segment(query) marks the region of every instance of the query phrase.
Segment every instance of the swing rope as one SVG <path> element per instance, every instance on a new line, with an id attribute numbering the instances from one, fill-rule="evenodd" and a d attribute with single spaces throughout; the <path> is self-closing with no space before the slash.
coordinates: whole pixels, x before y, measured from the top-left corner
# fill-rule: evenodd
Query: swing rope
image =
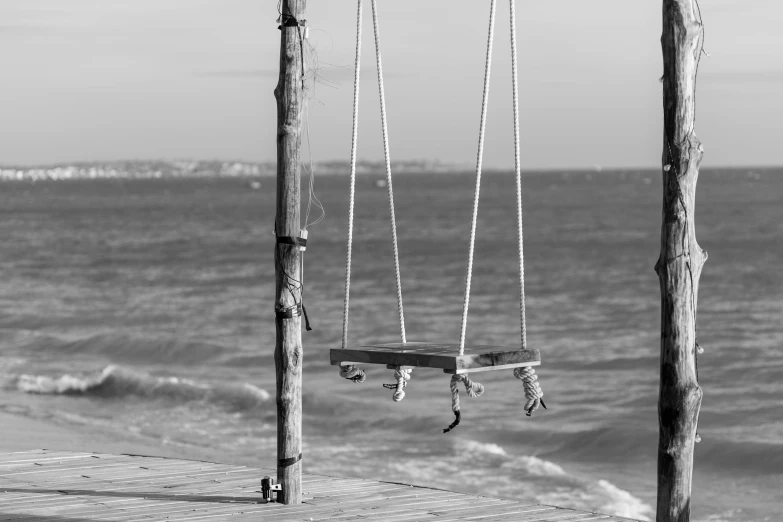
<path id="1" fill-rule="evenodd" d="M 402 297 L 401 276 L 399 261 L 396 224 L 391 167 L 387 123 L 385 97 L 380 42 L 380 34 L 376 0 L 371 0 L 372 16 L 375 44 L 377 73 L 379 92 L 386 173 L 390 215 L 396 283 L 398 312 L 399 316 L 401 342 L 406 343 L 406 337 Z M 400 402 L 405 396 L 404 388 L 411 377 L 411 369 L 403 369 L 397 366 L 393 375 L 397 382 L 394 386 L 395 391 L 393 395 L 394 402 Z"/>
<path id="2" fill-rule="evenodd" d="M 496 6 L 496 0 L 491 0 L 476 170 L 476 180 L 474 195 L 465 290 L 460 334 L 459 355 L 464 355 L 475 246 L 489 90 Z M 521 174 L 518 97 L 518 84 L 515 19 L 515 0 L 510 0 L 510 18 L 515 161 L 519 273 L 521 348 L 526 350 L 526 335 Z M 376 0 L 371 0 L 383 139 L 393 247 L 401 342 L 406 343 L 406 339 L 399 258 L 386 111 L 377 5 Z M 342 348 L 347 350 L 350 284 L 355 197 L 356 162 L 358 135 L 359 83 L 360 73 L 362 26 L 362 0 L 358 0 L 352 139 L 349 208 L 349 217 L 342 341 Z M 532 366 L 514 369 L 514 376 L 522 381 L 527 401 L 524 407 L 528 416 L 540 406 L 546 408 L 542 398 L 543 394 Z M 450 385 L 452 393 L 452 408 L 457 419 L 444 432 L 450 431 L 460 423 L 458 382 L 463 382 L 469 395 L 473 397 L 480 396 L 485 388 L 479 383 L 474 383 L 465 374 L 452 376 Z M 405 397 L 405 389 L 412 369 L 394 366 L 396 384 L 384 384 L 384 387 L 395 390 L 393 398 L 396 403 Z M 357 383 L 366 380 L 365 372 L 352 364 L 340 367 L 340 375 Z"/>
<path id="3" fill-rule="evenodd" d="M 515 0 L 510 0 L 510 26 L 514 139 L 518 248 L 520 303 L 520 325 L 521 349 L 526 350 L 526 310 L 525 303 L 522 198 L 518 97 L 518 78 L 515 13 Z M 468 262 L 461 329 L 459 354 L 463 356 L 465 341 L 471 284 L 480 188 L 482 163 L 489 89 L 495 14 L 495 0 L 492 0 L 489 27 L 481 117 L 473 208 Z M 541 406 L 546 407 L 543 401 L 543 394 L 535 370 L 531 367 L 514 368 L 514 377 L 522 381 L 526 402 L 524 407 L 528 417 Z M 450 384 L 452 395 L 452 409 L 455 414 L 455 421 L 444 432 L 448 432 L 457 426 L 461 420 L 457 383 L 463 380 L 470 396 L 475 397 L 483 394 L 483 386 L 468 379 L 466 375 L 461 376 L 453 375 Z"/>
<path id="4" fill-rule="evenodd" d="M 490 82 L 490 78 L 496 6 L 496 0 L 491 0 L 487 47 L 486 54 L 479 136 L 476 172 L 476 180 L 474 192 L 468 260 L 459 345 L 459 356 L 464 355 L 466 333 L 472 276 L 475 242 L 479 204 L 483 154 Z M 452 396 L 452 410 L 455 415 L 455 421 L 443 432 L 446 433 L 455 428 L 460 422 L 461 417 L 458 387 L 458 382 L 464 382 L 466 389 L 471 397 L 480 396 L 484 390 L 483 385 L 473 382 L 465 375 L 455 375 L 451 377 L 450 385 Z"/>
<path id="5" fill-rule="evenodd" d="M 513 106 L 516 191 L 517 215 L 518 249 L 520 302 L 520 319 L 521 349 L 526 350 L 526 321 L 525 298 L 524 269 L 523 233 L 522 210 L 522 195 L 519 126 L 517 58 L 515 12 L 515 0 L 510 0 L 510 30 Z M 515 368 L 513 373 L 515 378 L 522 380 L 526 402 L 524 406 L 527 416 L 531 416 L 541 405 L 546 409 L 543 399 L 543 393 L 533 367 Z"/>
<path id="6" fill-rule="evenodd" d="M 385 162 L 387 181 L 392 237 L 396 282 L 398 312 L 399 316 L 401 342 L 406 344 L 406 337 L 402 296 L 401 277 L 397 239 L 396 221 L 395 214 L 390 156 L 386 112 L 384 87 L 381 57 L 379 27 L 378 21 L 376 0 L 371 0 L 373 25 L 374 30 L 376 57 L 382 126 L 384 147 Z"/>
<path id="7" fill-rule="evenodd" d="M 355 65 L 352 134 L 351 159 L 349 203 L 348 235 L 347 246 L 345 273 L 346 271 L 344 298 L 342 341 L 342 349 L 347 349 L 348 334 L 349 303 L 351 275 L 352 246 L 354 219 L 356 162 L 358 131 L 359 88 L 361 44 L 362 21 L 362 0 L 358 0 L 357 33 Z"/>
<path id="8" fill-rule="evenodd" d="M 391 225 L 399 320 L 401 342 L 406 343 L 406 338 L 397 235 L 388 133 L 379 30 L 376 0 L 371 0 L 379 92 L 386 172 Z M 348 341 L 348 327 L 350 283 L 355 196 L 356 162 L 358 134 L 358 122 L 362 25 L 362 0 L 358 0 L 357 19 L 357 35 L 355 65 L 353 117 L 349 209 L 349 225 L 346 261 L 346 274 L 343 317 L 342 348 L 346 350 Z M 352 365 L 341 366 L 340 375 L 357 383 L 364 381 L 366 377 L 364 371 Z M 395 396 L 395 401 L 400 401 L 405 394 L 399 386 Z M 410 379 L 410 369 L 405 374 Z"/>
<path id="9" fill-rule="evenodd" d="M 466 284 L 464 296 L 459 347 L 459 356 L 464 355 L 465 342 L 470 296 L 475 242 L 481 181 L 483 153 L 490 81 L 490 77 L 496 4 L 496 0 L 491 0 L 491 7 L 485 69 L 480 125 L 477 159 L 476 175 L 469 247 L 468 263 L 466 273 Z"/>
<path id="10" fill-rule="evenodd" d="M 526 350 L 526 322 L 525 299 L 524 266 L 522 209 L 522 195 L 520 149 L 519 124 L 518 95 L 517 55 L 516 44 L 515 9 L 515 0 L 510 0 L 510 31 L 511 53 L 513 109 L 514 137 L 517 218 L 518 246 L 519 281 L 520 295 L 520 316 L 521 348 Z"/>
<path id="11" fill-rule="evenodd" d="M 362 18 L 362 0 L 358 0 L 357 25 L 353 109 L 350 182 L 348 235 L 346 261 L 342 340 L 342 349 L 347 349 L 348 337 L 349 303 L 351 274 L 352 246 L 354 218 L 356 168 L 356 161 L 358 134 L 358 120 L 361 54 Z M 340 376 L 358 383 L 364 382 L 366 378 L 364 371 L 352 365 L 340 366 Z"/>

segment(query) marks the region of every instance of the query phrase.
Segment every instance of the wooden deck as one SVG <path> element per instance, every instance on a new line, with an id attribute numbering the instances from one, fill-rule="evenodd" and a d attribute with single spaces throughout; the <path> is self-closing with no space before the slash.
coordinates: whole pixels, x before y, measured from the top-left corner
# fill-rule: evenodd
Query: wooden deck
<path id="1" fill-rule="evenodd" d="M 274 470 L 201 462 L 137 456 L 35 450 L 27 452 L 0 454 L 0 521 L 43 521 L 47 522 L 176 520 L 181 521 L 211 520 L 296 521 L 336 521 L 359 520 L 406 522 L 431 520 L 440 522 L 471 521 L 623 521 L 628 519 L 523 502 L 455 493 L 447 491 L 379 481 L 306 474 L 303 478 L 303 504 L 295 506 L 261 502 L 260 480 L 264 475 L 275 476 Z"/>

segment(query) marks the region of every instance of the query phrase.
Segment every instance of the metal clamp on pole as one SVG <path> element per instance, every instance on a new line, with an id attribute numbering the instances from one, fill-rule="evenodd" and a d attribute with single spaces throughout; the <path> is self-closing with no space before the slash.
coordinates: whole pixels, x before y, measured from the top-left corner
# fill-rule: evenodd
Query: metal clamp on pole
<path id="1" fill-rule="evenodd" d="M 276 318 L 281 319 L 290 319 L 296 317 L 300 317 L 303 312 L 303 306 L 301 302 L 286 308 L 279 306 L 275 307 L 275 314 Z"/>
<path id="2" fill-rule="evenodd" d="M 285 236 L 276 236 L 276 242 L 279 244 L 286 244 L 293 245 L 298 247 L 300 251 L 305 251 L 307 243 L 307 231 L 302 230 L 299 237 Z"/>
<path id="3" fill-rule="evenodd" d="M 263 501 L 271 502 L 275 501 L 272 496 L 274 492 L 282 492 L 282 486 L 276 483 L 276 480 L 269 477 L 270 476 L 264 476 L 261 482 L 262 492 Z"/>

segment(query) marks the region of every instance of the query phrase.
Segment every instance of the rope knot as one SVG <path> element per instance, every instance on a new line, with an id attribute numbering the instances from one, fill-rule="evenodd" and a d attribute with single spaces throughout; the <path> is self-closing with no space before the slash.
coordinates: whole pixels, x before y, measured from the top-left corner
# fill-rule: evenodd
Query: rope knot
<path id="1" fill-rule="evenodd" d="M 524 407 L 527 416 L 531 416 L 541 405 L 546 409 L 546 405 L 543 401 L 543 392 L 538 381 L 538 378 L 533 367 L 519 367 L 514 369 L 514 377 L 522 381 L 526 400 Z"/>
<path id="2" fill-rule="evenodd" d="M 484 391 L 484 386 L 480 383 L 471 381 L 467 375 L 463 373 L 462 377 L 463 377 L 462 381 L 470 397 L 474 398 L 478 397 L 482 395 Z"/>
<path id="3" fill-rule="evenodd" d="M 345 366 L 341 366 L 339 372 L 340 376 L 344 378 L 352 381 L 355 383 L 362 383 L 366 380 L 366 376 L 365 372 L 361 369 L 353 365 L 347 365 Z"/>
<path id="4" fill-rule="evenodd" d="M 452 410 L 455 415 L 455 420 L 448 428 L 444 429 L 444 433 L 453 430 L 460 422 L 461 418 L 458 386 L 461 381 L 464 384 L 466 391 L 470 397 L 474 398 L 482 395 L 484 391 L 484 386 L 477 382 L 472 381 L 467 374 L 456 374 L 452 376 L 450 383 L 450 387 L 452 395 Z"/>
<path id="5" fill-rule="evenodd" d="M 411 377 L 410 373 L 413 369 L 406 369 L 400 366 L 395 366 L 394 378 L 398 381 L 394 384 L 383 384 L 384 388 L 395 390 L 393 397 L 394 402 L 400 402 L 405 396 L 404 388 L 406 387 Z"/>

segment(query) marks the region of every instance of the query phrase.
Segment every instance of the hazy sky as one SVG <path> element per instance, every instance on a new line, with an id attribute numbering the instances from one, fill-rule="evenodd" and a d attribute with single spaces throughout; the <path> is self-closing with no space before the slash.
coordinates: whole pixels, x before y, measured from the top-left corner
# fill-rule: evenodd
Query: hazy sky
<path id="1" fill-rule="evenodd" d="M 277 0 L 0 0 L 0 164 L 93 160 L 166 158 L 275 159 L 276 107 L 272 92 L 277 81 L 280 36 L 275 24 Z M 659 164 L 661 137 L 661 0 L 560 0 L 556 2 L 517 1 L 524 167 L 653 166 Z M 379 0 L 392 159 L 435 159 L 474 164 L 480 109 L 489 0 Z M 709 57 L 702 59 L 697 94 L 697 132 L 706 146 L 704 165 L 783 165 L 783 3 L 778 0 L 701 0 Z M 316 83 L 310 104 L 313 154 L 315 160 L 349 159 L 356 0 L 309 0 L 307 16 L 322 83 Z M 497 167 L 513 166 L 509 51 L 508 2 L 499 0 L 484 163 Z M 364 42 L 359 157 L 376 160 L 382 157 L 369 0 L 365 0 Z"/>

